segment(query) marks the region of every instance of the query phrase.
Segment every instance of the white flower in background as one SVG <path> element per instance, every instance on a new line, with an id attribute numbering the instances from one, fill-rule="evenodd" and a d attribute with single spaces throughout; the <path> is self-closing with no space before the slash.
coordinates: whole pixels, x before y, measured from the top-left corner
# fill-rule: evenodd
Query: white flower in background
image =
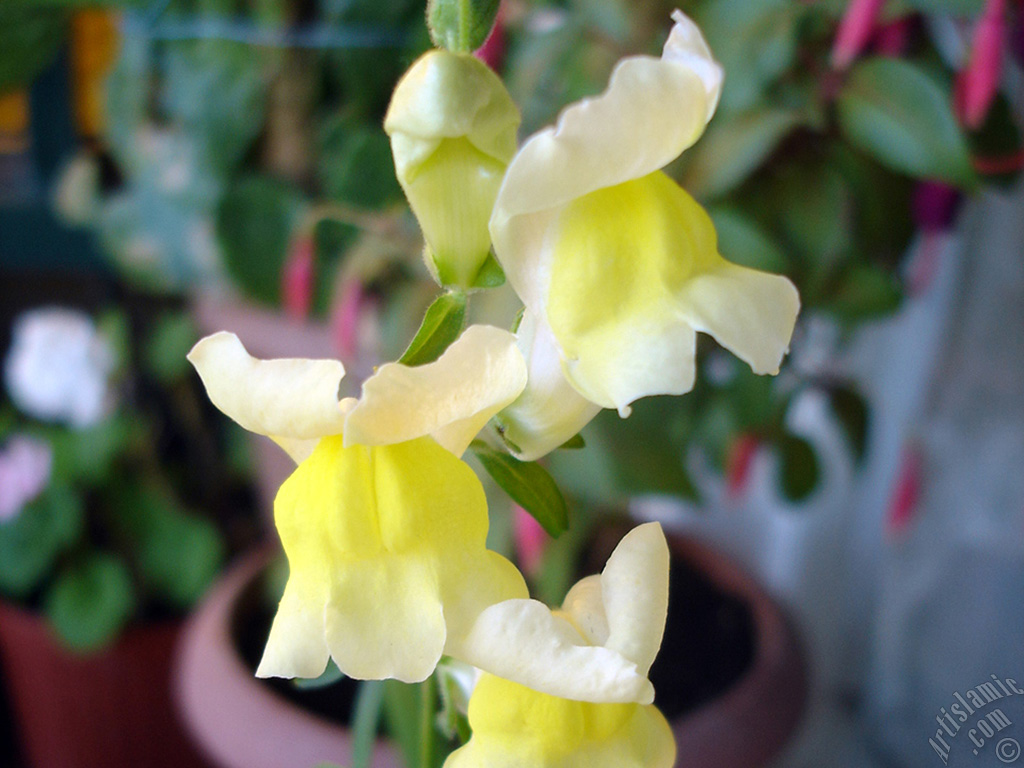
<path id="1" fill-rule="evenodd" d="M 46 442 L 26 436 L 18 435 L 9 440 L 0 452 L 0 524 L 14 519 L 25 505 L 34 500 L 45 488 L 49 482 L 52 466 L 52 450 Z"/>
<path id="2" fill-rule="evenodd" d="M 23 412 L 40 420 L 67 423 L 76 428 L 83 428 L 98 423 L 108 410 L 110 402 L 109 377 L 115 365 L 115 356 L 109 342 L 98 330 L 90 317 L 78 311 L 61 308 L 46 308 L 28 311 L 17 318 L 12 331 L 12 343 L 4 363 L 4 381 L 12 401 Z"/>

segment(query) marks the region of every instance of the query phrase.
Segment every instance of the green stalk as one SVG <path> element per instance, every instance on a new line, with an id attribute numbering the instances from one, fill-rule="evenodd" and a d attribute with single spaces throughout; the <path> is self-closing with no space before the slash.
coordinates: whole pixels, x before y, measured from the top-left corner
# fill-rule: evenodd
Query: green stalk
<path id="1" fill-rule="evenodd" d="M 436 712 L 435 701 L 435 682 L 432 675 L 421 684 L 420 757 L 419 768 L 432 768 L 436 741 L 434 720 Z"/>

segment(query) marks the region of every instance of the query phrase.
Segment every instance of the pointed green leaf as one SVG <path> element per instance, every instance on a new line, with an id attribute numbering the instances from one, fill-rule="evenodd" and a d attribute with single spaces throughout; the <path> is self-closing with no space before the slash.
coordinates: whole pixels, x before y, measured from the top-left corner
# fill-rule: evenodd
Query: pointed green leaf
<path id="1" fill-rule="evenodd" d="M 467 303 L 467 296 L 460 292 L 448 292 L 440 296 L 428 307 L 421 325 L 415 336 L 398 362 L 412 367 L 432 362 L 441 356 L 451 343 L 455 341 L 463 330 Z"/>
<path id="2" fill-rule="evenodd" d="M 502 489 L 517 503 L 533 516 L 550 535 L 557 537 L 568 528 L 568 512 L 565 500 L 555 481 L 545 469 L 535 462 L 523 462 L 505 453 L 493 449 L 476 440 L 472 445 L 473 451 L 485 469 Z"/>
<path id="3" fill-rule="evenodd" d="M 786 498 L 792 501 L 801 501 L 807 498 L 819 483 L 819 463 L 813 447 L 804 439 L 791 434 L 784 434 L 777 443 L 781 461 L 781 488 Z"/>
<path id="4" fill-rule="evenodd" d="M 854 68 L 837 101 L 839 122 L 849 140 L 893 170 L 920 178 L 938 179 L 957 186 L 972 187 L 978 182 L 972 169 L 965 139 L 954 116 L 949 96 L 932 78 L 915 65 L 903 60 L 873 57 L 862 62 Z"/>
<path id="5" fill-rule="evenodd" d="M 352 768 L 368 768 L 371 764 L 377 729 L 383 707 L 384 691 L 384 680 L 368 680 L 360 683 L 356 699 L 353 720 Z"/>

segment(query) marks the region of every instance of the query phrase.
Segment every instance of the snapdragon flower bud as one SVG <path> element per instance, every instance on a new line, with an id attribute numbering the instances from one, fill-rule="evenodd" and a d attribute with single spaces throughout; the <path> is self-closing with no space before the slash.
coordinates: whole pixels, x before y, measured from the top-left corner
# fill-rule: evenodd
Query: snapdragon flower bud
<path id="1" fill-rule="evenodd" d="M 520 113 L 500 80 L 487 66 L 470 55 L 434 49 L 417 60 L 396 86 L 383 126 L 390 137 L 397 175 L 426 240 L 425 259 L 432 276 L 443 286 L 471 289 L 487 283 L 491 242 L 487 224 L 506 168 L 515 152 Z"/>

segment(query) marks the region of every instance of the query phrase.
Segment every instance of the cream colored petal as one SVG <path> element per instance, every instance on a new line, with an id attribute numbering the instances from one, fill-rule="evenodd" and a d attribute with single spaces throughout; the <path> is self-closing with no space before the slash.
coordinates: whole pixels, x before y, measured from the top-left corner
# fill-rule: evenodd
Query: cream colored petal
<path id="1" fill-rule="evenodd" d="M 214 405 L 247 430 L 270 437 L 309 440 L 341 432 L 345 418 L 338 408 L 338 391 L 345 369 L 338 360 L 280 359 L 264 361 L 251 357 L 234 334 L 221 332 L 207 337 L 198 342 L 187 357 L 199 374 Z"/>
<path id="2" fill-rule="evenodd" d="M 678 9 L 672 13 L 672 19 L 676 22 L 673 27 L 663 49 L 663 59 L 678 62 L 687 66 L 699 76 L 706 90 L 708 108 L 705 121 L 710 121 L 720 100 L 724 76 L 723 69 L 714 59 L 709 47 L 697 25 Z"/>
<path id="3" fill-rule="evenodd" d="M 483 610 L 463 644 L 459 658 L 495 675 L 553 696 L 591 702 L 629 702 L 650 703 L 653 699 L 653 688 L 645 676 L 639 673 L 634 663 L 613 650 L 588 645 L 580 633 L 565 619 L 555 615 L 543 604 L 534 600 L 508 600 Z"/>
<path id="4" fill-rule="evenodd" d="M 722 259 L 708 270 L 696 275 L 687 282 L 680 297 L 680 313 L 696 330 L 709 333 L 724 347 L 749 364 L 754 372 L 760 374 L 777 374 L 782 359 L 788 349 L 800 305 L 797 290 L 787 278 L 735 265 Z"/>
<path id="5" fill-rule="evenodd" d="M 351 411 L 345 424 L 345 444 L 379 445 L 399 443 L 429 434 L 455 455 L 460 456 L 475 436 L 491 417 L 514 400 L 526 385 L 527 374 L 526 365 L 511 333 L 492 326 L 472 326 L 435 362 L 415 368 L 391 362 L 381 367 L 377 373 L 365 382 L 358 405 Z"/>
<path id="6" fill-rule="evenodd" d="M 586 398 L 605 407 L 616 408 L 623 417 L 630 414 L 629 404 L 642 397 L 660 394 L 684 394 L 692 389 L 695 377 L 696 332 L 688 325 L 679 319 L 674 306 L 654 307 L 648 315 L 621 318 L 620 323 L 603 325 L 595 332 L 580 338 L 569 359 L 564 362 L 564 372 L 570 383 Z"/>
<path id="7" fill-rule="evenodd" d="M 519 118 L 518 110 L 498 76 L 487 66 L 473 56 L 434 49 L 421 56 L 403 76 L 396 87 L 384 121 L 384 129 L 391 138 L 399 177 L 404 177 L 431 154 L 441 139 L 465 136 L 481 151 L 505 164 L 515 153 Z"/>
<path id="8" fill-rule="evenodd" d="M 609 636 L 609 624 L 603 597 L 601 577 L 598 573 L 579 580 L 568 592 L 562 604 L 562 612 L 591 645 L 605 646 Z"/>
<path id="9" fill-rule="evenodd" d="M 538 285 L 547 284 L 543 245 L 553 221 L 551 213 L 570 201 L 595 190 L 639 178 L 660 169 L 695 142 L 704 129 L 710 104 L 703 78 L 687 63 L 638 55 L 622 60 L 613 71 L 608 89 L 600 96 L 573 104 L 562 113 L 556 126 L 539 132 L 526 142 L 509 166 L 491 218 L 491 233 L 496 253 L 512 285 L 530 308 L 538 309 Z"/>
<path id="10" fill-rule="evenodd" d="M 322 599 L 303 600 L 295 581 L 289 580 L 275 616 L 262 658 L 256 672 L 256 677 L 316 678 L 325 670 L 329 655 L 325 639 L 324 604 Z"/>
<path id="11" fill-rule="evenodd" d="M 533 313 L 527 310 L 516 333 L 517 343 L 527 362 L 528 372 L 527 385 L 521 395 L 498 415 L 498 421 L 504 436 L 518 449 L 513 451 L 518 458 L 524 461 L 534 461 L 560 446 L 574 436 L 596 416 L 601 407 L 580 395 L 565 378 L 557 344 L 548 326 Z"/>
<path id="12" fill-rule="evenodd" d="M 636 663 L 640 673 L 646 675 L 661 646 L 668 606 L 669 572 L 669 552 L 666 540 L 659 523 L 649 523 L 633 528 L 620 542 L 610 557 L 600 577 L 602 597 L 609 630 L 606 646 Z"/>

